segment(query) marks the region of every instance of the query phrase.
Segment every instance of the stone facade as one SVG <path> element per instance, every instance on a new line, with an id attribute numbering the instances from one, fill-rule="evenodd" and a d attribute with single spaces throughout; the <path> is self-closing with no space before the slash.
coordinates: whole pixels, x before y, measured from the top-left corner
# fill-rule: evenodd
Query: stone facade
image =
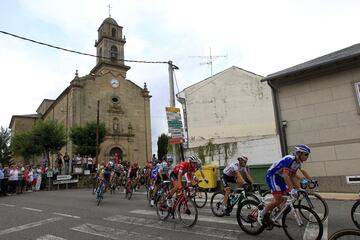
<path id="1" fill-rule="evenodd" d="M 96 122 L 99 115 L 99 122 L 105 124 L 107 132 L 104 142 L 100 145 L 99 162 L 106 161 L 110 155 L 117 153 L 123 158 L 133 162 L 137 162 L 143 165 L 151 156 L 151 145 L 150 96 L 145 83 L 143 88 L 138 86 L 134 83 L 126 78 L 126 74 L 130 67 L 124 65 L 124 49 L 125 39 L 122 35 L 122 27 L 117 24 L 115 20 L 111 18 L 106 18 L 98 30 L 98 39 L 95 44 L 98 56 L 96 65 L 89 74 L 80 77 L 76 71 L 75 77 L 67 88 L 60 94 L 56 100 L 44 100 L 37 110 L 43 119 L 53 119 L 63 124 L 66 131 L 67 145 L 60 151 L 75 155 L 74 148 L 69 138 L 70 130 L 73 126 L 81 126 L 88 122 Z M 12 126 L 12 132 L 17 131 Z"/>

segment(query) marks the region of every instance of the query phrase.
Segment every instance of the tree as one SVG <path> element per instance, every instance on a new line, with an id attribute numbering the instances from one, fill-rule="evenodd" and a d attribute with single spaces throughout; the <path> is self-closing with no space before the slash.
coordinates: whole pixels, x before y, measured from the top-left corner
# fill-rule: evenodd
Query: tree
<path id="1" fill-rule="evenodd" d="M 157 155 L 160 161 L 160 158 L 161 160 L 163 156 L 167 154 L 168 150 L 168 144 L 169 138 L 166 133 L 162 133 L 158 138 L 157 144 L 158 148 Z"/>
<path id="2" fill-rule="evenodd" d="M 1 127 L 0 132 L 0 163 L 4 165 L 7 164 L 9 164 L 12 156 L 12 154 L 10 146 L 10 132 L 8 128 L 4 129 L 6 128 Z"/>
<path id="3" fill-rule="evenodd" d="M 76 126 L 71 128 L 70 138 L 75 146 L 75 151 L 80 154 L 83 155 L 90 155 L 95 156 L 96 154 L 96 122 L 88 122 L 83 126 Z M 99 145 L 104 141 L 106 133 L 106 129 L 105 124 L 101 123 L 100 125 L 99 123 Z"/>
<path id="4" fill-rule="evenodd" d="M 49 161 L 49 157 L 50 153 L 54 154 L 61 150 L 61 148 L 65 146 L 66 142 L 66 138 L 63 124 L 59 123 L 55 120 L 41 120 L 36 122 L 35 126 L 33 127 L 32 132 L 34 139 L 34 144 L 38 145 L 42 153 L 44 153 Z"/>
<path id="5" fill-rule="evenodd" d="M 29 160 L 35 156 L 36 155 L 38 155 L 42 153 L 42 149 L 39 145 L 35 144 L 36 141 L 33 133 L 32 130 L 30 130 L 25 132 L 19 133 L 14 136 L 11 141 L 11 148 L 13 152 L 16 156 L 21 156 L 24 158 L 25 164 L 29 164 Z"/>

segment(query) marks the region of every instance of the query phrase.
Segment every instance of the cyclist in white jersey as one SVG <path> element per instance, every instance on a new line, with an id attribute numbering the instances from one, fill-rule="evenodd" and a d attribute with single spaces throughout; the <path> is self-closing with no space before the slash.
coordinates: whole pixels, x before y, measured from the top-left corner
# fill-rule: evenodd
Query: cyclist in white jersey
<path id="1" fill-rule="evenodd" d="M 229 183 L 236 183 L 238 188 L 239 187 L 244 187 L 248 184 L 253 184 L 253 180 L 251 176 L 248 171 L 246 166 L 248 159 L 246 156 L 242 156 L 238 157 L 236 162 L 233 162 L 228 165 L 223 171 L 222 181 L 224 189 L 224 193 L 223 210 L 224 213 L 229 216 L 230 215 L 229 211 L 228 200 L 231 190 Z M 245 178 L 248 180 L 248 183 L 245 181 L 241 174 L 242 173 L 243 173 Z"/>

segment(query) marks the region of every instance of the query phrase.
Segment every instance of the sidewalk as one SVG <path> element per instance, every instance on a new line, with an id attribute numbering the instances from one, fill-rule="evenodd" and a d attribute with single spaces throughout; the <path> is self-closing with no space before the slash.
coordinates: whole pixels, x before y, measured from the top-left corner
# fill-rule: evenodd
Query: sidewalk
<path id="1" fill-rule="evenodd" d="M 322 196 L 324 199 L 331 200 L 346 200 L 355 201 L 359 199 L 360 199 L 359 194 L 357 193 L 339 193 L 321 192 L 315 192 Z"/>

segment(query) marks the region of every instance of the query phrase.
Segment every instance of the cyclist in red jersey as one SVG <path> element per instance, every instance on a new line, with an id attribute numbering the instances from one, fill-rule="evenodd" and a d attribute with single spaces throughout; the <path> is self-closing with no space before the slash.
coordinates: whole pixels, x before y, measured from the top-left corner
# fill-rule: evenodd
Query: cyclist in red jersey
<path id="1" fill-rule="evenodd" d="M 193 155 L 188 158 L 188 161 L 185 161 L 178 164 L 174 167 L 173 171 L 170 175 L 170 180 L 172 181 L 173 187 L 170 191 L 170 192 L 167 198 L 168 199 L 167 203 L 170 207 L 171 206 L 172 202 L 172 197 L 176 191 L 183 189 L 182 188 L 182 177 L 186 174 L 193 174 L 197 169 L 198 164 L 202 161 L 197 157 L 198 156 Z"/>

